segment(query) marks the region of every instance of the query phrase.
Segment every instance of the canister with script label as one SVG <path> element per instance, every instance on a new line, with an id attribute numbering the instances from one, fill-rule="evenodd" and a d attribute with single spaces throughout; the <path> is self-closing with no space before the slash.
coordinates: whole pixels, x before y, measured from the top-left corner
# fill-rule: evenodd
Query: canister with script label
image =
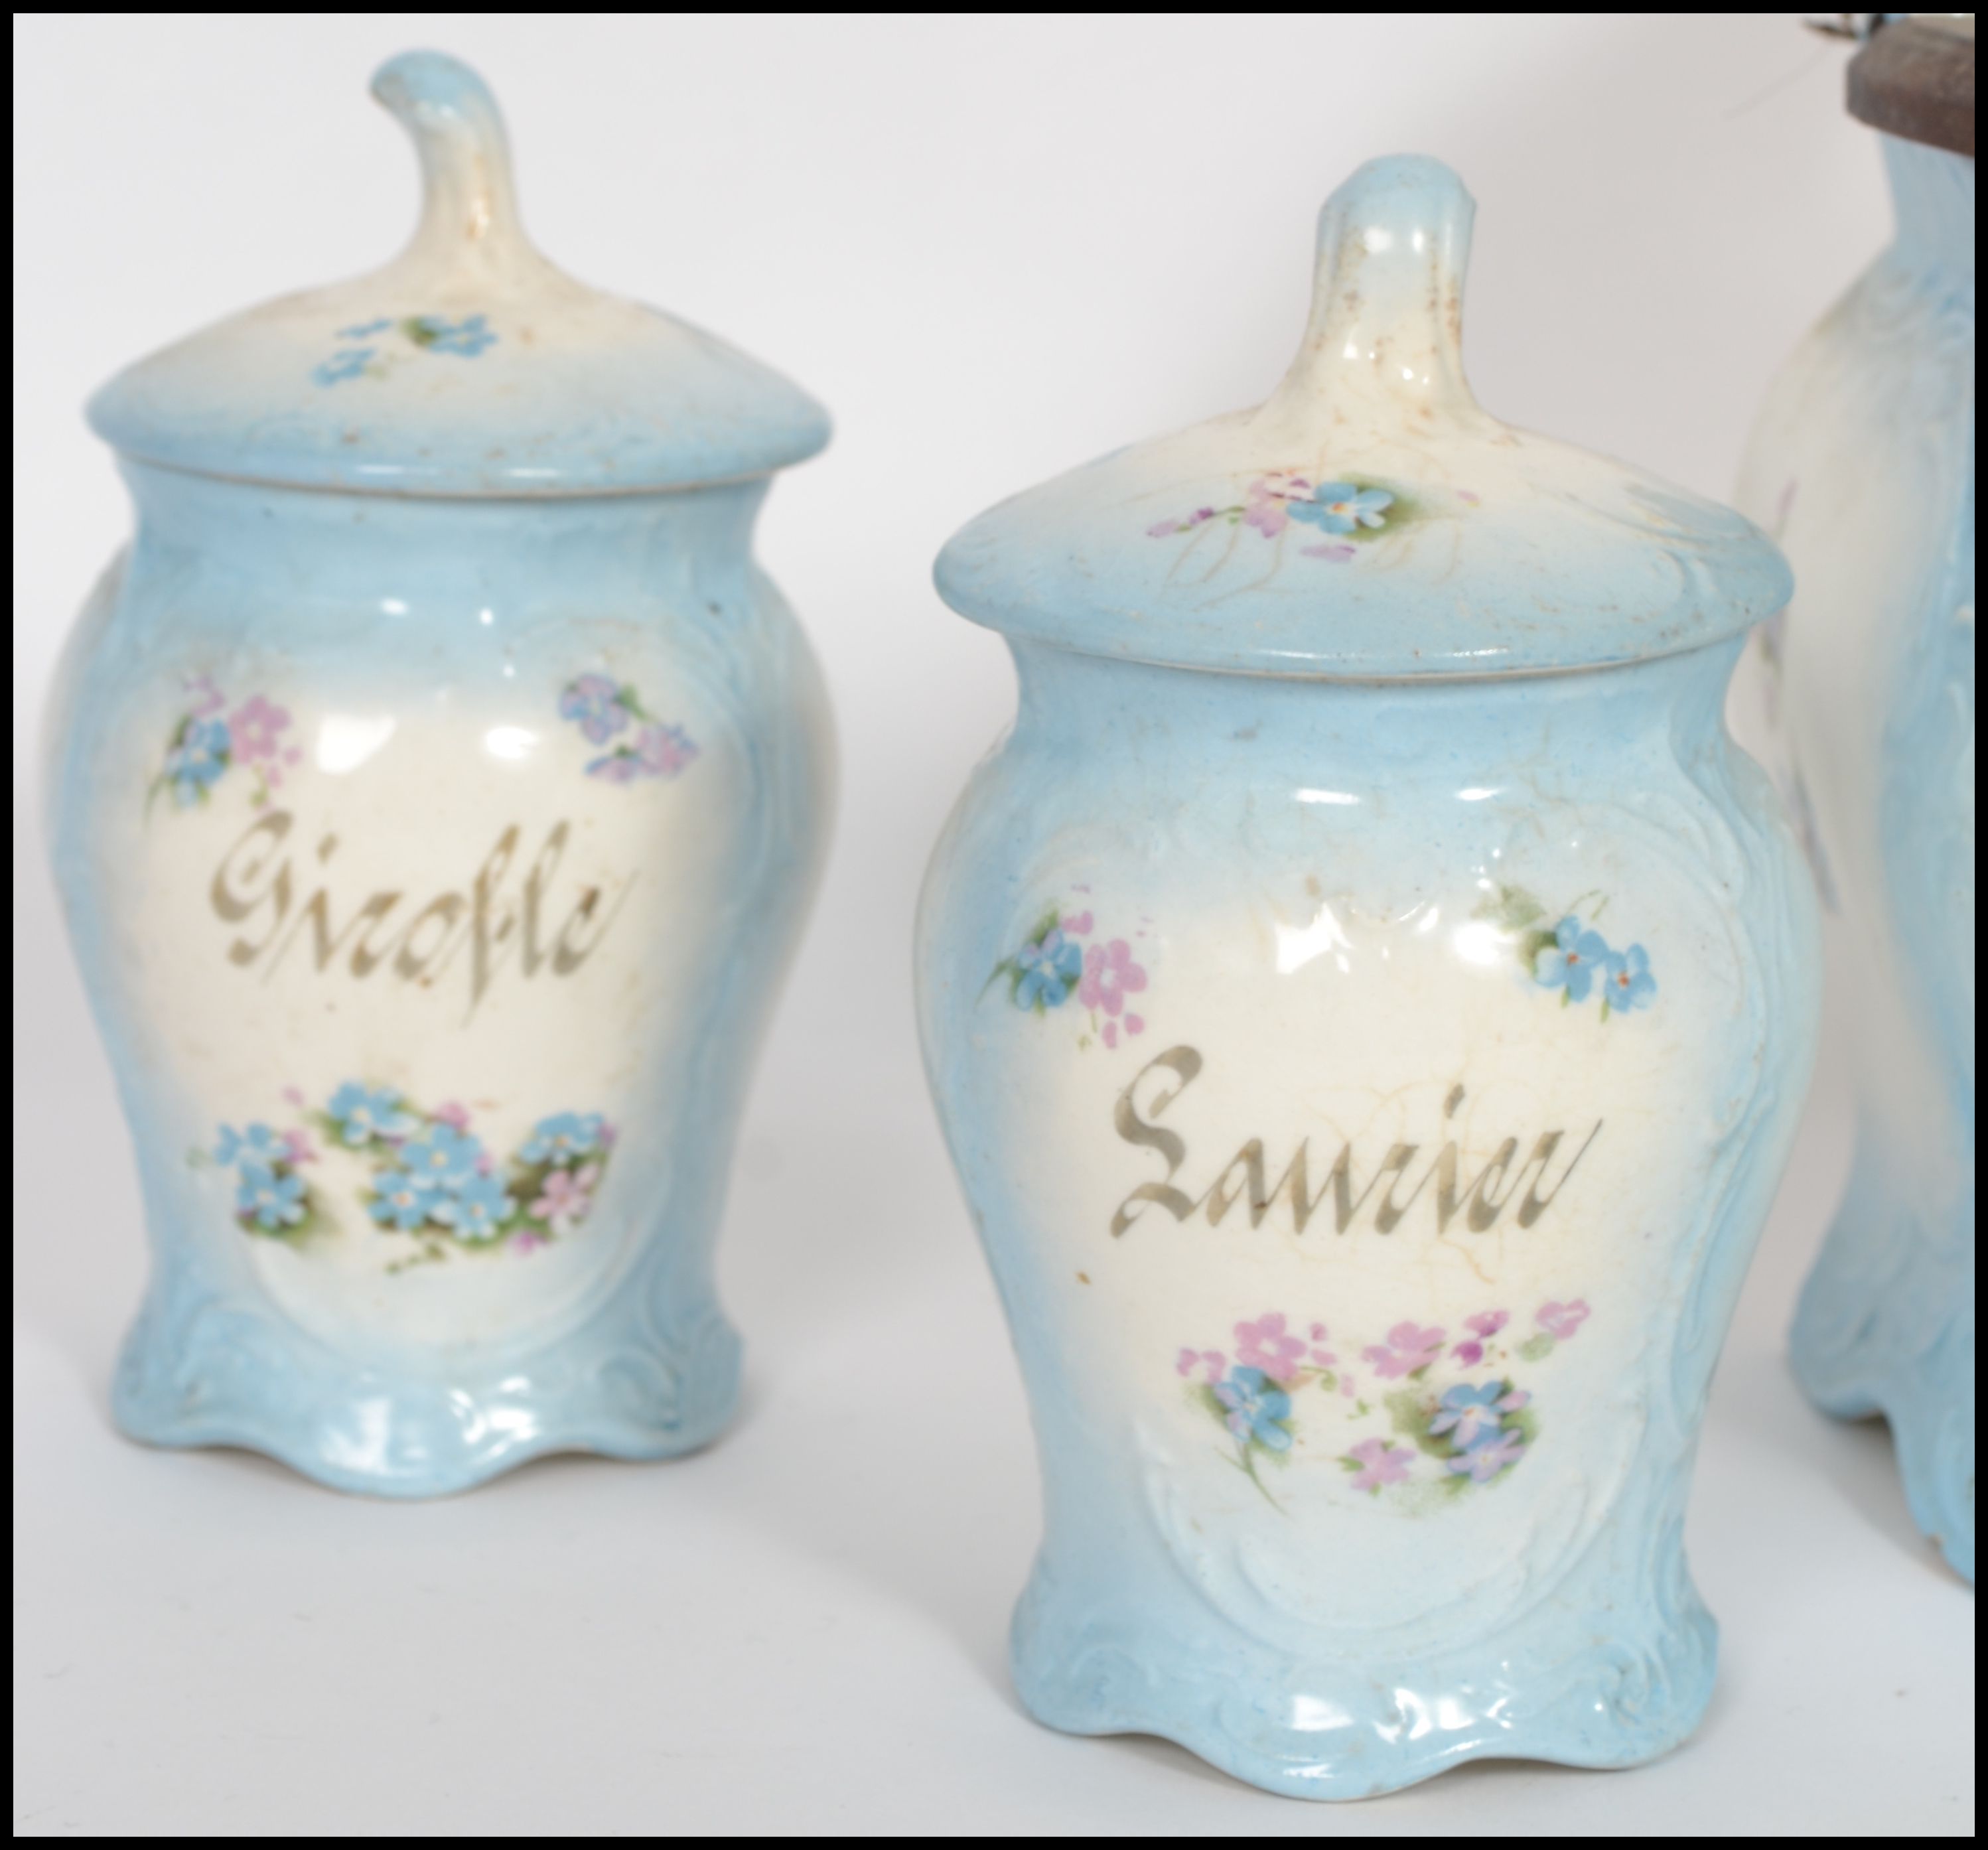
<path id="1" fill-rule="evenodd" d="M 1460 291 L 1472 208 L 1456 176 L 1432 160 L 1397 157 L 1360 169 L 1324 208 L 1312 316 L 1298 358 L 1265 405 L 1107 456 L 982 515 L 941 553 L 938 584 L 956 610 L 1005 634 L 1019 671 L 1019 719 L 961 798 L 929 868 L 918 938 L 921 1022 L 931 1086 L 1010 1318 L 1042 1454 L 1046 1532 L 1013 1630 L 1013 1669 L 1030 1709 L 1062 1729 L 1165 1735 L 1249 1781 L 1305 1797 L 1363 1797 L 1493 1754 L 1609 1767 L 1650 1758 L 1688 1733 L 1710 1694 L 1715 1629 L 1687 1574 L 1680 1537 L 1692 1453 L 1714 1360 L 1792 1137 L 1817 1035 L 1817 928 L 1798 851 L 1767 781 L 1728 739 L 1720 702 L 1746 631 L 1786 602 L 1790 579 L 1773 544 L 1740 516 L 1632 469 L 1506 426 L 1476 406 L 1459 364 Z"/>
<path id="2" fill-rule="evenodd" d="M 247 1446 L 333 1485 L 397 1495 L 445 1492 L 550 1449 L 654 1457 L 700 1445 L 722 1426 L 735 1395 L 738 1342 L 715 1300 L 711 1260 L 743 1084 L 816 878 L 831 799 L 832 748 L 820 677 L 789 608 L 752 559 L 752 528 L 773 472 L 822 447 L 825 414 L 786 380 L 695 327 L 576 282 L 539 255 L 519 228 L 502 123 L 484 84 L 451 59 L 417 52 L 383 66 L 373 87 L 418 146 L 425 200 L 413 242 L 384 269 L 255 308 L 138 362 L 91 403 L 137 504 L 137 537 L 104 575 L 68 646 L 50 723 L 50 834 L 71 930 L 137 1143 L 155 1263 L 116 1379 L 115 1414 L 132 1435 L 162 1444 Z"/>

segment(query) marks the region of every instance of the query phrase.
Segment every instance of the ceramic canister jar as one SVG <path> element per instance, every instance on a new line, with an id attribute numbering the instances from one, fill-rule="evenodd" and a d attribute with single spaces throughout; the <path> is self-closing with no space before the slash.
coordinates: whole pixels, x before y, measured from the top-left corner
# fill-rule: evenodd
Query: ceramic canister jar
<path id="1" fill-rule="evenodd" d="M 918 949 L 924 1047 L 942 1118 L 1011 1318 L 1043 1460 L 1046 1532 L 1012 1639 L 1020 1693 L 1038 1717 L 1071 1731 L 1156 1733 L 1265 1787 L 1324 1798 L 1371 1794 L 1483 1754 L 1622 1765 L 1678 1742 L 1709 1699 L 1716 1629 L 1687 1576 L 1680 1538 L 1689 1466 L 1715 1358 L 1787 1148 L 1811 1062 L 1818 999 L 1812 895 L 1770 787 L 1724 731 L 1720 701 L 1745 632 L 1788 594 L 1780 555 L 1746 520 L 1621 465 L 1510 429 L 1477 408 L 1459 370 L 1459 293 L 1472 206 L 1447 167 L 1410 157 L 1362 167 L 1324 210 L 1313 315 L 1298 359 L 1265 406 L 1117 453 L 999 506 L 953 538 L 937 568 L 948 603 L 1007 635 L 1020 675 L 1019 718 L 955 809 L 927 877 Z"/>
<path id="2" fill-rule="evenodd" d="M 1851 110 L 1881 130 L 1898 218 L 1895 242 L 1810 335 L 1776 380 L 1756 429 L 1742 479 L 1741 504 L 1776 529 L 1797 572 L 1799 591 L 1786 621 L 1764 630 L 1768 693 L 1780 705 L 1781 765 L 1825 901 L 1854 1033 L 1859 1127 L 1849 1190 L 1804 1292 L 1794 1333 L 1793 1360 L 1807 1392 L 1827 1411 L 1888 1416 L 1914 1518 L 1962 1574 L 1973 1577 L 1975 1440 L 1975 1132 L 1974 137 L 1973 22 L 1927 19 L 1884 25 L 1851 65 Z"/>
<path id="3" fill-rule="evenodd" d="M 137 537 L 100 583 L 67 650 L 51 722 L 51 834 L 70 925 L 137 1142 L 154 1254 L 153 1280 L 117 1376 L 117 1417 L 145 1440 L 254 1447 L 334 1485 L 404 1495 L 443 1492 L 553 1449 L 658 1456 L 710 1438 L 733 1402 L 739 1344 L 714 1301 L 712 1251 L 747 1069 L 816 878 L 830 798 L 831 746 L 819 674 L 787 607 L 750 557 L 750 533 L 771 472 L 825 442 L 824 414 L 785 380 L 693 327 L 576 284 L 539 255 L 519 228 L 499 117 L 480 79 L 448 58 L 414 53 L 384 66 L 374 89 L 418 144 L 426 198 L 412 245 L 383 270 L 254 309 L 138 363 L 92 402 L 137 503 Z"/>

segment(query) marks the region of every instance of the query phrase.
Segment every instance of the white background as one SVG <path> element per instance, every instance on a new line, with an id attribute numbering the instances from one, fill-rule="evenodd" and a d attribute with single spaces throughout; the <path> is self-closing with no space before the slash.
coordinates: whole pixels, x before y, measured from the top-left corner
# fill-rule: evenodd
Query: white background
<path id="1" fill-rule="evenodd" d="M 1972 1830 L 1972 1604 L 1907 1518 L 1881 1427 L 1834 1426 L 1800 1402 L 1782 1358 L 1794 1293 L 1848 1164 L 1844 1057 L 1834 1026 L 1803 1137 L 1719 1375 L 1690 1517 L 1697 1578 L 1724 1625 L 1722 1681 L 1696 1740 L 1666 1762 L 1605 1775 L 1507 1764 L 1350 1809 L 1280 1800 L 1151 1740 L 1077 1740 L 1038 1728 L 1019 1711 L 1003 1665 L 1007 1618 L 1039 1520 L 1031 1448 L 996 1304 L 952 1181 L 916 1063 L 908 934 L 916 884 L 945 808 L 1011 710 L 1013 682 L 999 643 L 936 601 L 928 562 L 950 530 L 989 502 L 1120 443 L 1254 401 L 1275 382 L 1304 321 L 1313 218 L 1354 164 L 1418 148 L 1446 157 L 1480 202 L 1466 354 L 1486 403 L 1513 419 L 1726 492 L 1769 370 L 1882 243 L 1886 213 L 1875 148 L 1840 112 L 1842 50 L 1786 15 L 632 19 L 464 15 L 32 15 L 16 18 L 15 1693 L 16 1829 L 83 1831 L 1965 1832 Z M 749 1343 L 748 1390 L 735 1430 L 695 1459 L 640 1467 L 562 1459 L 447 1502 L 394 1507 L 321 1490 L 246 1455 L 150 1453 L 110 1432 L 105 1412 L 113 1352 L 140 1289 L 144 1252 L 134 1166 L 56 915 L 35 821 L 34 736 L 53 656 L 69 614 L 126 525 L 117 484 L 77 414 L 86 391 L 127 359 L 261 296 L 370 266 L 411 222 L 413 164 L 397 130 L 365 100 L 372 65 L 422 43 L 475 62 L 508 112 L 528 223 L 559 261 L 718 331 L 791 373 L 834 411 L 838 435 L 774 492 L 762 554 L 825 660 L 840 721 L 845 783 L 833 859 L 762 1070 L 743 1138 L 720 1272 Z"/>

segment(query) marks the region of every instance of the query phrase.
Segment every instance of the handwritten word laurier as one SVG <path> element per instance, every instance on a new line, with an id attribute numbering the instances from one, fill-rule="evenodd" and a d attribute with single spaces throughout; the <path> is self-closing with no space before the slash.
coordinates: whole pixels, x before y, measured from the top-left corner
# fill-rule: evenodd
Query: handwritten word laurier
<path id="1" fill-rule="evenodd" d="M 1459 1219 L 1472 1233 L 1488 1232 L 1516 1199 L 1516 1224 L 1530 1228 L 1550 1206 L 1603 1127 L 1598 1119 L 1548 1190 L 1546 1177 L 1567 1133 L 1557 1128 L 1540 1133 L 1520 1161 L 1521 1138 L 1508 1136 L 1466 1182 L 1459 1144 L 1448 1138 L 1411 1187 L 1407 1179 L 1422 1145 L 1396 1141 L 1360 1185 L 1352 1145 L 1343 1141 L 1336 1158 L 1312 1193 L 1309 1141 L 1301 1141 L 1278 1182 L 1269 1186 L 1263 1139 L 1249 1138 L 1199 1195 L 1175 1184 L 1189 1155 L 1185 1138 L 1157 1122 L 1200 1074 L 1204 1061 L 1198 1050 L 1183 1044 L 1162 1052 L 1141 1069 L 1117 1101 L 1114 1116 L 1116 1132 L 1128 1143 L 1158 1152 L 1167 1163 L 1166 1179 L 1134 1187 L 1114 1214 L 1111 1233 L 1121 1236 L 1150 1207 L 1184 1223 L 1199 1212 L 1215 1227 L 1238 1203 L 1245 1206 L 1251 1227 L 1259 1226 L 1282 1199 L 1300 1235 L 1328 1203 L 1334 1232 L 1347 1233 L 1371 1199 L 1374 1204 L 1371 1225 L 1381 1234 L 1391 1233 L 1434 1182 L 1429 1207 L 1439 1235 Z M 1444 1110 L 1447 1121 L 1466 1095 L 1460 1084 L 1452 1089 Z M 1155 1074 L 1165 1075 L 1155 1085 L 1143 1084 Z"/>

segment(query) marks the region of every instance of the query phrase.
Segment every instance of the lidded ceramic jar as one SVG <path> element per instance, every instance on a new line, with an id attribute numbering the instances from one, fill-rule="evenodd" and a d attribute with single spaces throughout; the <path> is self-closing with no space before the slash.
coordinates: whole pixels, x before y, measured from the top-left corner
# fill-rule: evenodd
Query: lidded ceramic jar
<path id="1" fill-rule="evenodd" d="M 383 270 L 257 307 L 139 362 L 91 402 L 137 504 L 137 536 L 99 583 L 68 648 L 51 719 L 51 838 L 72 932 L 137 1145 L 155 1265 L 115 1384 L 120 1423 L 145 1440 L 259 1449 L 328 1483 L 396 1494 L 448 1491 L 548 1449 L 660 1456 L 712 1437 L 734 1401 L 739 1347 L 713 1294 L 712 1256 L 742 1087 L 816 878 L 831 799 L 832 742 L 819 673 L 786 606 L 751 557 L 751 529 L 773 471 L 823 446 L 825 414 L 785 380 L 697 329 L 575 282 L 537 254 L 519 227 L 502 124 L 483 83 L 451 59 L 418 52 L 387 63 L 373 87 L 418 146 L 425 201 L 413 243 Z"/>
<path id="2" fill-rule="evenodd" d="M 1897 215 L 1895 242 L 1812 332 L 1774 381 L 1750 444 L 1739 499 L 1787 547 L 1799 587 L 1785 619 L 1762 632 L 1765 679 L 1783 778 L 1814 864 L 1853 1037 L 1858 1128 L 1850 1185 L 1800 1299 L 1791 1346 L 1797 1377 L 1817 1405 L 1842 1417 L 1886 1416 L 1914 1519 L 1959 1573 L 1973 1578 L 1975 1524 L 1975 181 L 1973 19 L 1927 15 L 1882 25 L 1850 64 L 1850 112 L 1879 131 Z"/>
<path id="3" fill-rule="evenodd" d="M 1709 1696 L 1716 1628 L 1687 1577 L 1680 1539 L 1690 1464 L 1712 1366 L 1790 1139 L 1813 1056 L 1817 1003 L 1813 901 L 1798 853 L 1767 783 L 1725 732 L 1721 698 L 1746 632 L 1788 596 L 1783 562 L 1749 522 L 1631 469 L 1507 427 L 1476 407 L 1459 365 L 1459 295 L 1472 208 L 1456 176 L 1435 161 L 1401 157 L 1362 167 L 1324 208 L 1312 317 L 1297 360 L 1266 405 L 1120 452 L 996 506 L 952 539 L 936 571 L 947 601 L 1008 638 L 1021 683 L 1015 729 L 972 779 L 931 861 L 918 935 L 922 1037 L 938 1111 L 1010 1317 L 1043 1457 L 1046 1532 L 1013 1632 L 1014 1672 L 1030 1710 L 1062 1729 L 1160 1733 L 1260 1786 L 1321 1798 L 1371 1794 L 1484 1754 L 1618 1766 L 1663 1751 L 1692 1727 Z"/>

